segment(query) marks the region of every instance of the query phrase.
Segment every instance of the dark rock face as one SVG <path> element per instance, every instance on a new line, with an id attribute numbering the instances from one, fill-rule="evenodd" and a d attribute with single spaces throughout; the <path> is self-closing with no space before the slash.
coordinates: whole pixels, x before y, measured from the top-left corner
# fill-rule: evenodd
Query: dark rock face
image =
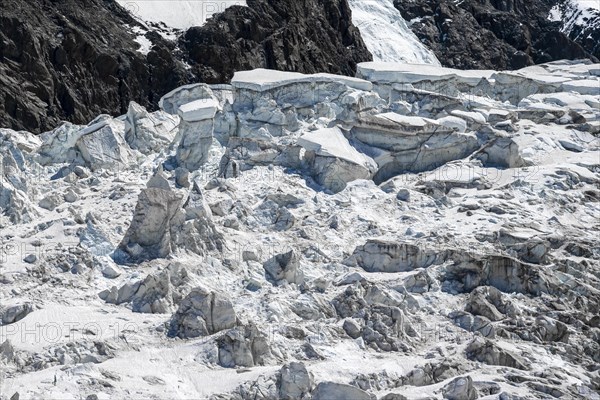
<path id="1" fill-rule="evenodd" d="M 131 100 L 154 110 L 160 97 L 171 90 L 186 83 L 201 81 L 216 83 L 228 81 L 236 70 L 262 67 L 305 72 L 329 72 L 353 75 L 358 62 L 371 60 L 371 56 L 351 21 L 351 15 L 347 0 L 250 0 L 247 7 L 235 6 L 216 16 L 203 27 L 189 29 L 176 44 L 166 40 L 153 31 L 145 35 L 154 44 L 147 56 L 137 51 L 139 47 L 128 27 L 139 25 L 125 10 L 111 0 L 66 0 L 58 2 L 51 0 L 4 0 L 0 5 L 0 126 L 37 132 L 53 128 L 62 120 L 85 124 L 100 113 L 125 114 Z M 183 59 L 192 66 L 191 70 L 184 68 Z"/>
<path id="2" fill-rule="evenodd" d="M 394 0 L 395 5 L 407 21 L 418 19 L 410 26 L 414 32 L 425 45 L 432 49 L 444 66 L 466 69 L 517 69 L 529 65 L 561 59 L 595 58 L 588 46 L 582 47 L 578 40 L 573 40 L 560 31 L 562 23 L 549 21 L 548 16 L 556 0 L 466 0 L 458 3 L 451 0 Z"/>
<path id="3" fill-rule="evenodd" d="M 353 75 L 359 62 L 371 60 L 372 56 L 363 42 L 359 32 L 351 23 L 351 12 L 347 0 L 247 0 L 247 7 L 234 6 L 227 9 L 202 26 L 189 29 L 181 40 L 181 46 L 187 49 L 190 63 L 195 74 L 208 83 L 217 83 L 230 80 L 235 70 L 261 68 L 265 68 L 308 73 L 326 72 L 349 75 Z"/>
<path id="4" fill-rule="evenodd" d="M 69 120 L 76 123 L 85 123 L 100 113 L 125 114 L 130 100 L 135 100 L 145 106 L 151 106 L 168 90 L 187 81 L 183 64 L 175 60 L 171 53 L 173 45 L 158 37 L 154 38 L 156 47 L 146 56 L 136 51 L 139 46 L 124 25 L 138 25 L 127 12 L 112 1 L 88 0 L 71 0 L 56 2 L 48 0 L 7 0 L 2 2 L 0 17 L 0 126 L 39 132 L 56 126 L 60 120 Z"/>

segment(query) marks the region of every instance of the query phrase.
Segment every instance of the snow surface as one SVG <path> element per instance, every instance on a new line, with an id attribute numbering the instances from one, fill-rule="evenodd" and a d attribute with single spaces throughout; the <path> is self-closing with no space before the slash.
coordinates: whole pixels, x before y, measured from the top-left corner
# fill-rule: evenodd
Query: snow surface
<path id="1" fill-rule="evenodd" d="M 219 106 L 218 100 L 210 99 L 202 99 L 181 105 L 178 109 L 178 114 L 184 121 L 191 122 L 214 118 L 216 112 Z"/>
<path id="2" fill-rule="evenodd" d="M 246 5 L 244 0 L 167 0 L 117 0 L 118 3 L 125 8 L 133 15 L 142 21 L 150 22 L 158 24 L 162 23 L 169 27 L 184 30 L 194 26 L 200 26 L 204 24 L 206 20 L 216 13 L 224 11 L 225 9 L 234 5 Z"/>
<path id="3" fill-rule="evenodd" d="M 433 81 L 438 80 L 443 80 L 455 77 L 466 83 L 476 85 L 483 78 L 490 78 L 496 71 L 488 70 L 461 70 L 432 65 L 428 65 L 394 62 L 382 62 L 372 61 L 358 64 L 358 75 L 368 80 L 378 81 L 410 83 L 419 82 L 425 80 Z"/>
<path id="4" fill-rule="evenodd" d="M 339 158 L 358 165 L 367 166 L 371 166 L 375 162 L 364 154 L 359 152 L 352 146 L 339 128 L 326 128 L 318 130 L 305 134 L 298 139 L 298 144 L 305 148 L 306 150 L 313 151 L 318 155 L 322 156 Z"/>
<path id="5" fill-rule="evenodd" d="M 279 87 L 297 83 L 335 82 L 341 83 L 353 88 L 363 90 L 371 90 L 372 86 L 371 82 L 359 78 L 343 76 L 325 73 L 320 73 L 311 75 L 307 75 L 295 72 L 282 71 L 266 69 L 256 69 L 249 71 L 237 71 L 231 81 L 231 85 L 236 88 L 260 91 L 267 91 Z"/>
<path id="6" fill-rule="evenodd" d="M 421 43 L 402 17 L 398 9 L 394 7 L 393 0 L 350 0 L 349 2 L 352 12 L 352 19 L 354 24 L 360 31 L 363 39 L 375 61 L 402 62 L 421 64 L 441 65 L 434 53 Z"/>

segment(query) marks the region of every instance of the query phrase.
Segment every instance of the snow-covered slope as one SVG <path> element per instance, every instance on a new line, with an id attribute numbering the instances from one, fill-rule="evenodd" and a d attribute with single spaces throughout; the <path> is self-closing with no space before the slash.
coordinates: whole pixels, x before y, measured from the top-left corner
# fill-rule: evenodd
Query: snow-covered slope
<path id="1" fill-rule="evenodd" d="M 571 39 L 576 40 L 596 54 L 600 53 L 600 1 L 596 0 L 562 0 L 552 8 L 548 18 L 553 21 L 561 22 L 562 26 L 561 31 L 570 37 Z"/>
<path id="2" fill-rule="evenodd" d="M 358 27 L 365 43 L 372 54 L 375 61 L 394 62 L 403 62 L 440 65 L 435 55 L 423 45 L 407 25 L 407 24 L 393 4 L 393 0 L 349 0 L 354 25 Z"/>
<path id="3" fill-rule="evenodd" d="M 594 22 L 600 12 L 600 3 L 596 0 L 566 0 L 554 6 L 550 12 L 549 19 L 553 21 L 559 21 L 563 23 L 563 31 L 569 33 L 577 26 L 584 26 Z"/>
<path id="4" fill-rule="evenodd" d="M 222 12 L 227 8 L 234 5 L 245 5 L 245 0 L 221 0 L 217 1 L 203 0 L 116 0 L 120 5 L 124 7 L 133 15 L 143 21 L 159 24 L 163 23 L 169 27 L 184 30 L 193 26 L 198 26 L 203 25 L 206 20 L 216 13 Z"/>

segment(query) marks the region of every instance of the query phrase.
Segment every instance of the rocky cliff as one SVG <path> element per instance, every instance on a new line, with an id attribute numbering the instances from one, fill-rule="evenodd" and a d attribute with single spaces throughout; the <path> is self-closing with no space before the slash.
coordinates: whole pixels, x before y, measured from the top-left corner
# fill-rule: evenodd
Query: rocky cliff
<path id="1" fill-rule="evenodd" d="M 282 1 L 258 0 L 248 1 L 248 7 L 234 6 L 210 20 L 203 27 L 191 29 L 176 42 L 166 40 L 153 31 L 145 34 L 153 46 L 147 54 L 142 53 L 131 28 L 141 25 L 113 1 L 91 0 L 54 2 L 50 0 L 7 0 L 0 7 L 0 126 L 39 132 L 46 130 L 63 120 L 79 123 L 87 122 L 100 113 L 125 114 L 130 100 L 154 110 L 160 96 L 174 88 L 191 81 L 224 82 L 229 80 L 235 70 L 257 67 L 275 68 L 309 73 L 319 71 L 354 75 L 357 62 L 370 60 L 371 56 L 351 22 L 351 13 L 346 0 L 330 0 Z"/>
<path id="2" fill-rule="evenodd" d="M 186 49 L 189 63 L 193 65 L 192 71 L 204 81 L 211 83 L 229 81 L 237 69 L 265 68 L 306 73 L 327 72 L 354 75 L 357 62 L 370 60 L 371 56 L 358 31 L 352 24 L 351 10 L 346 0 L 249 0 L 247 7 L 235 6 L 229 8 L 209 21 L 203 26 L 189 29 L 180 40 L 181 46 Z"/>
<path id="3" fill-rule="evenodd" d="M 549 17 L 552 8 L 561 1 L 553 0 L 538 0 L 534 1 L 514 0 L 467 0 L 459 2 L 448 0 L 431 1 L 427 0 L 395 0 L 394 4 L 400 11 L 404 19 L 411 22 L 411 27 L 413 31 L 425 45 L 432 49 L 444 66 L 465 69 L 517 69 L 529 65 L 562 59 L 595 58 L 599 55 L 589 44 L 584 43 L 584 38 L 562 33 L 562 21 L 552 21 Z"/>

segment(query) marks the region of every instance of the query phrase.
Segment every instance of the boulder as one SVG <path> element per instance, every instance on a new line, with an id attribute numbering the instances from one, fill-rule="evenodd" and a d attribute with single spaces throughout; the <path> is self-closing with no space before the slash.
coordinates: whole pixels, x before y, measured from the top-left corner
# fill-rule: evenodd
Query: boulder
<path id="1" fill-rule="evenodd" d="M 24 304 L 8 305 L 5 306 L 0 309 L 0 325 L 5 325 L 14 323 L 26 317 L 30 313 L 34 311 L 34 306 L 30 303 L 22 303 Z"/>
<path id="2" fill-rule="evenodd" d="M 445 399 L 452 400 L 474 400 L 478 398 L 477 390 L 473 386 L 473 381 L 471 377 L 467 375 L 466 377 L 459 377 L 454 379 L 442 388 L 442 392 Z"/>
<path id="3" fill-rule="evenodd" d="M 335 193 L 342 191 L 349 182 L 359 179 L 370 179 L 376 171 L 377 165 L 370 157 L 358 151 L 348 140 L 340 128 L 336 127 L 316 130 L 308 133 L 298 139 L 298 144 L 306 150 L 305 159 L 316 182 Z"/>
<path id="4" fill-rule="evenodd" d="M 232 368 L 238 366 L 247 367 L 251 367 L 259 365 L 265 365 L 268 359 L 271 355 L 271 351 L 268 337 L 254 325 L 250 324 L 231 329 L 222 336 L 217 339 L 219 364 L 226 368 Z"/>
<path id="5" fill-rule="evenodd" d="M 304 364 L 299 362 L 291 362 L 291 363 L 284 365 L 279 372 L 278 386 L 280 399 L 285 400 L 292 400 L 301 399 L 309 395 L 313 387 L 313 378 L 312 374 L 308 372 Z"/>
<path id="6" fill-rule="evenodd" d="M 376 396 L 351 385 L 329 382 L 320 382 L 312 392 L 312 400 L 348 400 L 350 399 L 355 400 L 376 400 Z"/>
<path id="7" fill-rule="evenodd" d="M 118 267 L 116 265 L 108 264 L 103 267 L 101 273 L 102 271 L 103 276 L 109 279 L 114 279 L 118 277 L 122 274 L 122 270 Z"/>
<path id="8" fill-rule="evenodd" d="M 25 257 L 24 257 L 23 261 L 29 264 L 34 264 L 37 260 L 37 256 L 34 254 L 29 254 Z"/>
<path id="9" fill-rule="evenodd" d="M 408 189 L 402 188 L 397 192 L 396 198 L 401 201 L 406 202 L 410 201 L 410 192 Z"/>
<path id="10" fill-rule="evenodd" d="M 263 265 L 267 278 L 274 282 L 275 285 L 280 285 L 286 282 L 300 284 L 305 281 L 303 275 L 300 269 L 299 257 L 294 250 L 290 250 L 289 252 L 276 255 L 268 260 Z"/>
<path id="11" fill-rule="evenodd" d="M 526 361 L 511 352 L 500 347 L 491 341 L 483 338 L 474 338 L 469 344 L 466 349 L 466 355 L 469 360 L 478 361 L 490 365 L 502 366 L 524 370 L 528 369 Z"/>
<path id="12" fill-rule="evenodd" d="M 352 339 L 356 339 L 362 336 L 362 328 L 359 323 L 355 320 L 351 318 L 346 318 L 348 319 L 345 319 L 342 326 L 344 330 Z"/>
<path id="13" fill-rule="evenodd" d="M 177 336 L 181 338 L 192 338 L 209 335 L 234 327 L 237 322 L 237 317 L 232 304 L 228 297 L 222 293 L 212 292 L 203 288 L 197 287 L 190 292 L 181 302 L 177 311 L 171 318 L 170 324 L 169 337 Z"/>

